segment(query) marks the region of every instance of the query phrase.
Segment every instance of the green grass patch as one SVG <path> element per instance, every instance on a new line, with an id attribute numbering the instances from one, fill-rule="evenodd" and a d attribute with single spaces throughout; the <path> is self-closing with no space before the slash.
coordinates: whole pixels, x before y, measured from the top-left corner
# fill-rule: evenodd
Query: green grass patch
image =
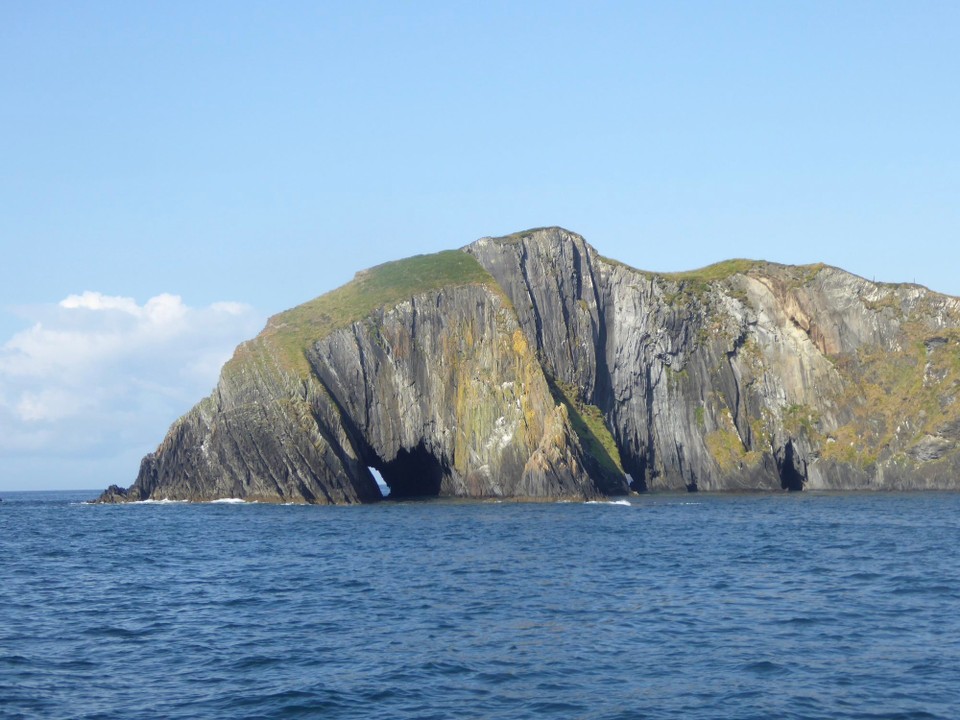
<path id="1" fill-rule="evenodd" d="M 745 274 L 754 269 L 768 265 L 765 261 L 742 259 L 733 259 L 719 262 L 699 269 L 676 272 L 657 272 L 638 269 L 617 260 L 603 256 L 597 258 L 605 264 L 616 267 L 621 267 L 644 276 L 658 278 L 680 284 L 700 286 L 727 279 L 737 274 Z"/>
<path id="2" fill-rule="evenodd" d="M 733 430 L 721 429 L 708 433 L 704 438 L 707 449 L 722 471 L 729 471 L 739 466 L 746 452 L 738 435 Z"/>
<path id="3" fill-rule="evenodd" d="M 330 333 L 368 316 L 380 307 L 394 305 L 413 296 L 447 287 L 480 284 L 493 288 L 502 293 L 492 276 L 469 254 L 456 249 L 429 255 L 421 255 L 380 265 L 358 273 L 352 281 L 315 299 L 272 317 L 259 339 L 266 340 L 280 350 L 281 357 L 296 371 L 308 371 L 305 353 L 310 344 Z"/>
<path id="4" fill-rule="evenodd" d="M 697 427 L 701 430 L 705 429 L 705 410 L 703 405 L 698 405 L 695 410 L 695 419 Z"/>
<path id="5" fill-rule="evenodd" d="M 762 454 L 755 451 L 747 451 L 738 435 L 735 431 L 727 429 L 720 429 L 706 434 L 704 439 L 707 449 L 719 467 L 724 472 L 729 472 L 745 465 L 750 466 L 754 465 L 761 460 Z"/>
<path id="6" fill-rule="evenodd" d="M 578 436 L 583 450 L 597 461 L 605 472 L 621 476 L 625 474 L 618 448 L 599 408 L 582 402 L 579 398 L 575 387 L 555 381 L 548 377 L 548 383 L 555 401 L 565 405 L 573 427 Z"/>
<path id="7" fill-rule="evenodd" d="M 546 226 L 544 227 L 533 228 L 500 237 L 494 238 L 497 242 L 504 244 L 515 244 L 538 233 L 545 232 L 556 231 L 569 232 L 560 227 L 552 226 Z M 573 235 L 574 233 L 569 233 Z"/>
<path id="8" fill-rule="evenodd" d="M 597 253 L 594 256 L 596 260 L 611 267 L 620 267 L 635 273 L 647 276 L 657 275 L 656 273 L 640 269 L 618 260 Z"/>
<path id="9" fill-rule="evenodd" d="M 738 274 L 743 275 L 766 269 L 768 275 L 788 275 L 790 287 L 794 288 L 808 284 L 813 281 L 826 266 L 822 263 L 796 266 L 779 265 L 765 261 L 738 258 L 722 261 L 694 270 L 675 272 L 657 272 L 638 269 L 616 260 L 602 256 L 597 256 L 601 262 L 614 267 L 622 267 L 640 275 L 676 284 L 676 289 L 665 291 L 665 298 L 668 304 L 673 304 L 679 300 L 692 295 L 702 295 L 714 283 L 725 281 Z M 727 293 L 744 303 L 749 299 L 745 291 L 735 288 L 727 288 Z"/>
<path id="10" fill-rule="evenodd" d="M 708 283 L 727 279 L 737 274 L 745 274 L 754 269 L 765 264 L 763 261 L 744 259 L 732 259 L 723 261 L 695 270 L 671 273 L 658 273 L 664 278 L 678 282 L 699 282 Z"/>
<path id="11" fill-rule="evenodd" d="M 637 269 L 610 258 L 600 257 L 601 261 L 611 266 L 620 266 L 646 278 L 650 278 L 661 287 L 666 304 L 680 309 L 689 307 L 690 303 L 700 301 L 709 291 L 713 284 L 726 280 L 738 274 L 745 274 L 751 271 L 769 265 L 764 261 L 736 259 L 719 262 L 700 269 L 680 272 L 655 272 Z M 748 298 L 742 291 L 738 291 L 744 302 Z"/>
<path id="12" fill-rule="evenodd" d="M 814 280 L 826 266 L 823 262 L 809 265 L 799 266 L 796 268 L 803 273 L 800 279 L 801 284 L 804 285 L 808 284 Z"/>
<path id="13" fill-rule="evenodd" d="M 762 458 L 762 453 L 758 451 L 750 451 L 746 448 L 742 439 L 735 426 L 732 415 L 728 409 L 722 409 L 716 419 L 721 427 L 704 435 L 704 443 L 711 456 L 721 471 L 727 473 L 742 467 L 756 465 Z"/>

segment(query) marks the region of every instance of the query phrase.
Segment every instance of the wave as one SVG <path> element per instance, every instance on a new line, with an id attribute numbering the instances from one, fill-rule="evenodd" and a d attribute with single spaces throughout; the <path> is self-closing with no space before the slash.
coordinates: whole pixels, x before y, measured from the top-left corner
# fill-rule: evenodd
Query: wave
<path id="1" fill-rule="evenodd" d="M 123 504 L 141 505 L 142 504 L 237 504 L 257 504 L 256 502 L 247 500 L 240 498 L 223 498 L 206 501 L 176 500 L 165 498 L 163 499 L 149 499 L 138 501 L 132 501 Z"/>

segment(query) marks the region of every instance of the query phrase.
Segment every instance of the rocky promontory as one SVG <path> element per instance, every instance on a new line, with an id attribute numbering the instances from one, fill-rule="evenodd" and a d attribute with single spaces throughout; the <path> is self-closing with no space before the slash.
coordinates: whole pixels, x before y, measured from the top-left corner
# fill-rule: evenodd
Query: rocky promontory
<path id="1" fill-rule="evenodd" d="M 947 489 L 960 488 L 960 300 L 916 286 L 874 283 L 826 265 L 791 266 L 737 259 L 688 273 L 647 273 L 603 257 L 579 236 L 559 228 L 543 228 L 506 237 L 481 239 L 460 250 L 410 258 L 363 271 L 349 284 L 272 318 L 260 335 L 236 348 L 213 393 L 176 422 L 156 451 L 145 457 L 133 486 L 106 490 L 100 501 L 245 499 L 270 502 L 357 503 L 382 499 L 370 468 L 379 471 L 394 497 L 591 498 L 651 490 Z"/>

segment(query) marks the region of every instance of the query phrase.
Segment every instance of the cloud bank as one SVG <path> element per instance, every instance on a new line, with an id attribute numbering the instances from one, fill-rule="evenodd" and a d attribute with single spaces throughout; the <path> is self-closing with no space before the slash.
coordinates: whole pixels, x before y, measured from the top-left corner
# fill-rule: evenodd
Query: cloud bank
<path id="1" fill-rule="evenodd" d="M 266 319 L 246 304 L 222 302 L 201 308 L 188 307 L 177 295 L 161 294 L 140 305 L 132 298 L 86 292 L 67 297 L 55 305 L 35 307 L 23 311 L 32 325 L 0 345 L 0 489 L 95 487 L 112 483 L 129 485 L 137 471 L 136 459 L 155 448 L 171 422 L 212 390 L 221 367 L 238 343 L 255 335 Z"/>

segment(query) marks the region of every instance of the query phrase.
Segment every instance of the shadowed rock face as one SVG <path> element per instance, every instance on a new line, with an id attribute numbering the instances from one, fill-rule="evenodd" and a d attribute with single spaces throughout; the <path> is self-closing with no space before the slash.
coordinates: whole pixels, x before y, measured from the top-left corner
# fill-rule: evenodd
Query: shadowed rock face
<path id="1" fill-rule="evenodd" d="M 106 502 L 169 498 L 199 500 L 233 497 L 274 502 L 347 503 L 377 501 L 381 495 L 368 468 L 377 468 L 395 496 L 583 498 L 626 493 L 625 470 L 635 489 L 701 490 L 834 488 L 954 488 L 960 485 L 960 301 L 915 286 L 875 284 L 833 268 L 733 261 L 690 273 L 658 274 L 639 271 L 602 257 L 579 236 L 554 227 L 501 238 L 484 238 L 459 251 L 392 263 L 360 273 L 354 283 L 276 317 L 225 366 L 215 392 L 174 424 L 158 450 L 144 459 L 137 480 L 127 491 L 113 486 L 99 498 Z"/>

